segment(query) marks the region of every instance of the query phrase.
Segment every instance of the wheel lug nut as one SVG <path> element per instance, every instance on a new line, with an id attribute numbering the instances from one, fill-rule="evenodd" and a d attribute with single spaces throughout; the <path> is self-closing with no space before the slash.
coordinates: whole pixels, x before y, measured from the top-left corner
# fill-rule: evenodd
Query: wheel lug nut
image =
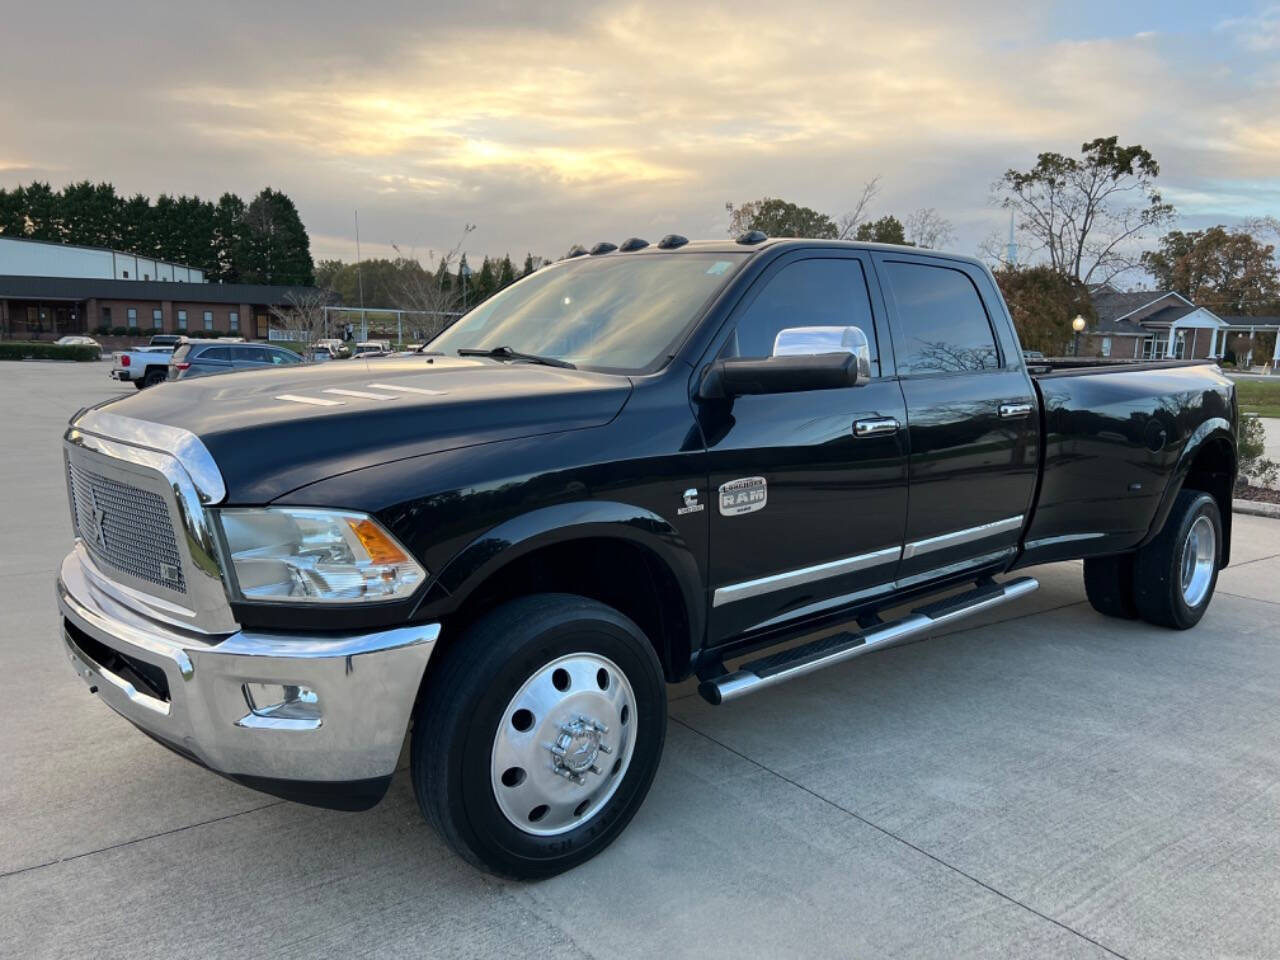
<path id="1" fill-rule="evenodd" d="M 606 744 L 602 742 L 599 744 L 598 748 L 601 753 L 608 754 L 612 754 L 612 749 Z"/>

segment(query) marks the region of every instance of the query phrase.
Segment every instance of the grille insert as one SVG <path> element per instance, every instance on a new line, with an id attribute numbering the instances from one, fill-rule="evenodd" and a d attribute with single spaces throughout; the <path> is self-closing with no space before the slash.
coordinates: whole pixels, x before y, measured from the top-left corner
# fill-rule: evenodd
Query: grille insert
<path id="1" fill-rule="evenodd" d="M 170 513 L 164 499 L 155 493 L 105 476 L 68 460 L 68 471 L 75 530 L 94 560 L 156 586 L 185 593 L 186 586 Z"/>

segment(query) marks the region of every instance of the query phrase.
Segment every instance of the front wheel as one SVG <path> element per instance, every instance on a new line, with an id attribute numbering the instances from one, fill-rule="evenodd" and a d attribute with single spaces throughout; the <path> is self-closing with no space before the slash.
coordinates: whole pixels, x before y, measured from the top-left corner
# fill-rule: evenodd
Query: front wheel
<path id="1" fill-rule="evenodd" d="M 1183 490 L 1178 495 L 1160 535 L 1136 553 L 1134 572 L 1134 600 L 1138 614 L 1150 623 L 1177 629 L 1187 629 L 1197 624 L 1207 609 L 1216 586 L 1222 542 L 1222 521 L 1217 503 L 1209 494 L 1194 490 Z"/>
<path id="2" fill-rule="evenodd" d="M 656 772 L 666 733 L 666 699 L 663 675 L 652 646 L 637 626 L 618 611 L 586 598 L 564 594 L 541 594 L 513 600 L 471 624 L 434 665 L 415 717 L 411 748 L 412 779 L 423 814 L 459 855 L 482 869 L 524 880 L 556 874 L 596 855 L 618 836 L 641 805 Z"/>

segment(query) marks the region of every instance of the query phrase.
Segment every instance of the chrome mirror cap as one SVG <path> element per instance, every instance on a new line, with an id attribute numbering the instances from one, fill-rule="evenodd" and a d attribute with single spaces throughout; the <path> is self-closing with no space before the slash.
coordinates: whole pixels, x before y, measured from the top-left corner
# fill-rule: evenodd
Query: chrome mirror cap
<path id="1" fill-rule="evenodd" d="M 842 326 L 811 326 L 784 328 L 776 335 L 771 356 L 793 356 L 843 352 L 856 355 L 860 382 L 871 378 L 869 341 L 861 328 L 852 325 Z"/>

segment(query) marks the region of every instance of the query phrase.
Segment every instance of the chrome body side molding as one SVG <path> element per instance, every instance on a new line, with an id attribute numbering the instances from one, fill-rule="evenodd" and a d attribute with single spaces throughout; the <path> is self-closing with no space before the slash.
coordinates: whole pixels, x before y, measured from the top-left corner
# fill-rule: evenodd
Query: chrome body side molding
<path id="1" fill-rule="evenodd" d="M 868 553 L 832 561 L 721 587 L 714 591 L 713 606 L 720 606 L 727 603 L 771 592 L 898 561 L 902 552 L 901 547 L 890 547 Z"/>
<path id="2" fill-rule="evenodd" d="M 904 547 L 903 560 L 926 553 L 962 545 L 1000 534 L 1021 529 L 1024 521 L 1024 515 L 1018 515 L 989 523 L 911 542 Z"/>

